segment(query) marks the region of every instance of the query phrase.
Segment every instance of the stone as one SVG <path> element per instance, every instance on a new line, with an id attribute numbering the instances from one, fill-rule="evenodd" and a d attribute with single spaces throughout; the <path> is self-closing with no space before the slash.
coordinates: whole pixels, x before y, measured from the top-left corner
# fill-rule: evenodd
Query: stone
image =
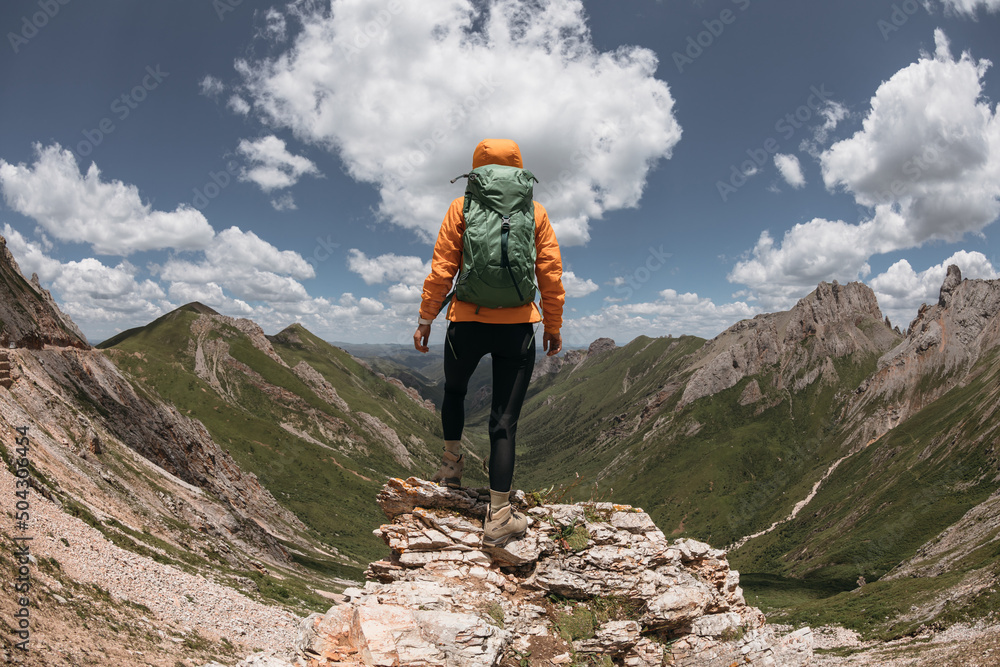
<path id="1" fill-rule="evenodd" d="M 545 505 L 530 509 L 528 534 L 502 548 L 481 549 L 483 502 L 478 491 L 445 489 L 425 480 L 389 480 L 377 500 L 391 522 L 374 531 L 391 547 L 390 558 L 370 564 L 365 586 L 345 589 L 343 599 L 323 615 L 314 614 L 302 622 L 296 647 L 298 664 L 310 667 L 378 666 L 411 667 L 434 665 L 483 667 L 499 665 L 515 649 L 526 654 L 537 640 L 556 647 L 549 664 L 573 664 L 574 655 L 604 656 L 626 666 L 651 667 L 667 663 L 684 667 L 739 664 L 779 664 L 791 667 L 807 664 L 813 652 L 808 628 L 778 640 L 758 609 L 747 606 L 739 586 L 739 574 L 729 568 L 724 552 L 694 539 L 669 542 L 646 514 L 636 508 L 608 503 Z M 642 614 L 639 618 L 607 620 L 594 630 L 593 636 L 559 649 L 558 617 L 546 596 L 552 593 L 574 600 L 574 609 L 595 611 L 610 598 L 621 598 Z M 671 638 L 668 655 L 665 645 L 643 635 L 663 631 Z M 572 544 L 564 536 L 571 530 L 591 536 Z"/>

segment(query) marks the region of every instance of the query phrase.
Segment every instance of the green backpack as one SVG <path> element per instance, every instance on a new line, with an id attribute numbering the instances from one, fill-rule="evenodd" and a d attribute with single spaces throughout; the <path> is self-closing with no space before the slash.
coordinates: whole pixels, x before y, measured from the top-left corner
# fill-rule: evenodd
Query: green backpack
<path id="1" fill-rule="evenodd" d="M 484 165 L 462 176 L 468 177 L 463 210 L 465 222 L 461 271 L 453 294 L 460 300 L 488 308 L 517 307 L 534 301 L 537 291 L 534 278 L 536 256 L 533 184 L 537 179 L 530 171 L 506 165 Z"/>

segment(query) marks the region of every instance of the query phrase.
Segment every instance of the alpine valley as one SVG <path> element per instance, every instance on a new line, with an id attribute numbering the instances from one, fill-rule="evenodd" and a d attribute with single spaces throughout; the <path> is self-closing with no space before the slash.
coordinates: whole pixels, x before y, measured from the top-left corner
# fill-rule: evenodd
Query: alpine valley
<path id="1" fill-rule="evenodd" d="M 903 332 L 889 323 L 867 285 L 821 283 L 790 310 L 739 322 L 709 341 L 694 337 L 637 338 L 621 348 L 609 339 L 538 362 L 519 425 L 515 488 L 536 519 L 534 558 L 487 555 L 474 562 L 499 597 L 480 613 L 499 665 L 719 664 L 697 631 L 716 622 L 697 619 L 667 626 L 650 601 L 627 592 L 582 599 L 566 591 L 558 563 L 597 569 L 602 534 L 634 549 L 677 541 L 650 563 L 676 563 L 693 587 L 718 579 L 713 595 L 735 624 L 704 633 L 759 665 L 783 655 L 773 632 L 750 641 L 765 626 L 791 637 L 796 664 L 995 664 L 1000 658 L 997 581 L 1000 576 L 1000 281 L 964 280 L 953 265 L 934 304 L 924 305 Z M 256 324 L 192 303 L 92 347 L 34 277 L 25 280 L 4 243 L 0 247 L 0 503 L 0 585 L 8 591 L 27 578 L 27 607 L 14 595 L 0 595 L 0 657 L 27 665 L 195 665 L 239 663 L 249 665 L 481 664 L 448 660 L 411 662 L 377 653 L 374 642 L 344 658 L 302 639 L 315 612 L 364 631 L 364 611 L 336 611 L 381 596 L 364 577 L 403 582 L 408 561 L 431 571 L 468 550 L 443 527 L 469 523 L 455 508 L 474 513 L 482 495 L 435 495 L 427 480 L 440 458 L 440 360 L 390 347 L 337 347 L 296 324 L 269 336 Z M 482 367 L 470 393 L 464 485 L 473 489 L 486 484 L 488 369 Z M 516 635 L 520 591 L 540 589 L 536 636 L 551 636 L 545 648 Z M 636 646 L 660 661 L 635 662 L 626 649 L 596 649 L 614 623 L 627 623 Z M 426 533 L 414 515 L 385 509 L 387 489 L 398 495 L 429 494 L 432 510 L 406 508 L 438 526 Z M 416 614 L 439 608 L 434 600 L 416 600 L 415 585 L 391 593 Z M 570 596 L 592 626 L 577 628 L 577 611 L 559 611 Z M 677 642 L 706 649 L 677 659 Z M 417 543 L 433 532 L 437 541 L 422 555 Z M 645 517 L 641 537 L 627 514 Z M 812 628 L 813 648 L 802 649 L 806 626 Z M 623 615 L 601 625 L 611 606 Z"/>

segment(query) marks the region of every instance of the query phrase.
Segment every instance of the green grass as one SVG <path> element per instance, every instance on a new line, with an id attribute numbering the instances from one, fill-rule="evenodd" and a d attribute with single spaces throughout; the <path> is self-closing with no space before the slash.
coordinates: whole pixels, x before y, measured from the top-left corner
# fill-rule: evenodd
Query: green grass
<path id="1" fill-rule="evenodd" d="M 203 423 L 216 442 L 230 454 L 242 469 L 256 474 L 261 484 L 310 528 L 312 537 L 336 548 L 347 557 L 338 570 L 328 563 L 322 567 L 337 570 L 339 576 L 358 577 L 360 564 L 386 556 L 385 545 L 370 533 L 385 519 L 372 500 L 388 476 L 407 476 L 415 472 L 429 475 L 440 440 L 440 418 L 410 399 L 405 393 L 356 362 L 353 358 L 295 324 L 270 340 L 288 368 L 253 346 L 247 337 L 234 328 L 220 322 L 206 336 L 225 342 L 236 365 L 218 364 L 217 373 L 224 396 L 195 374 L 191 325 L 204 311 L 186 306 L 144 327 L 121 334 L 101 346 L 142 392 L 163 397 L 188 416 Z M 356 412 L 370 413 L 395 430 L 414 458 L 415 470 L 403 467 L 363 425 Z M 327 403 L 289 368 L 305 360 L 330 382 L 351 408 L 347 413 Z M 328 446 L 319 446 L 280 427 L 286 422 Z"/>

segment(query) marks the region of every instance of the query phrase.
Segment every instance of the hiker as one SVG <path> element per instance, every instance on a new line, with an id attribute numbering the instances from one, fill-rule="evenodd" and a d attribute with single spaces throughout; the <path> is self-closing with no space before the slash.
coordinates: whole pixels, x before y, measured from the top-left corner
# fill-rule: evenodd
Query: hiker
<path id="1" fill-rule="evenodd" d="M 486 139 L 476 147 L 465 196 L 454 199 L 446 214 L 435 245 L 431 271 L 425 281 L 414 343 L 416 350 L 426 353 L 432 321 L 446 304 L 448 324 L 444 354 L 445 394 L 441 411 L 445 445 L 442 464 L 431 480 L 458 489 L 465 462 L 460 448 L 465 416 L 464 403 L 469 380 L 485 353 L 492 356 L 492 406 L 489 423 L 491 449 L 489 461 L 490 507 L 484 523 L 484 546 L 501 546 L 525 534 L 528 520 L 509 503 L 514 466 L 516 426 L 535 362 L 535 324 L 544 322 L 543 347 L 549 357 L 562 350 L 560 331 L 565 292 L 561 282 L 562 264 L 557 240 L 544 207 L 531 199 L 533 175 L 523 168 L 519 145 L 508 139 Z M 534 301 L 536 282 L 541 295 L 541 310 Z M 455 275 L 461 274 L 453 292 L 449 294 Z"/>

